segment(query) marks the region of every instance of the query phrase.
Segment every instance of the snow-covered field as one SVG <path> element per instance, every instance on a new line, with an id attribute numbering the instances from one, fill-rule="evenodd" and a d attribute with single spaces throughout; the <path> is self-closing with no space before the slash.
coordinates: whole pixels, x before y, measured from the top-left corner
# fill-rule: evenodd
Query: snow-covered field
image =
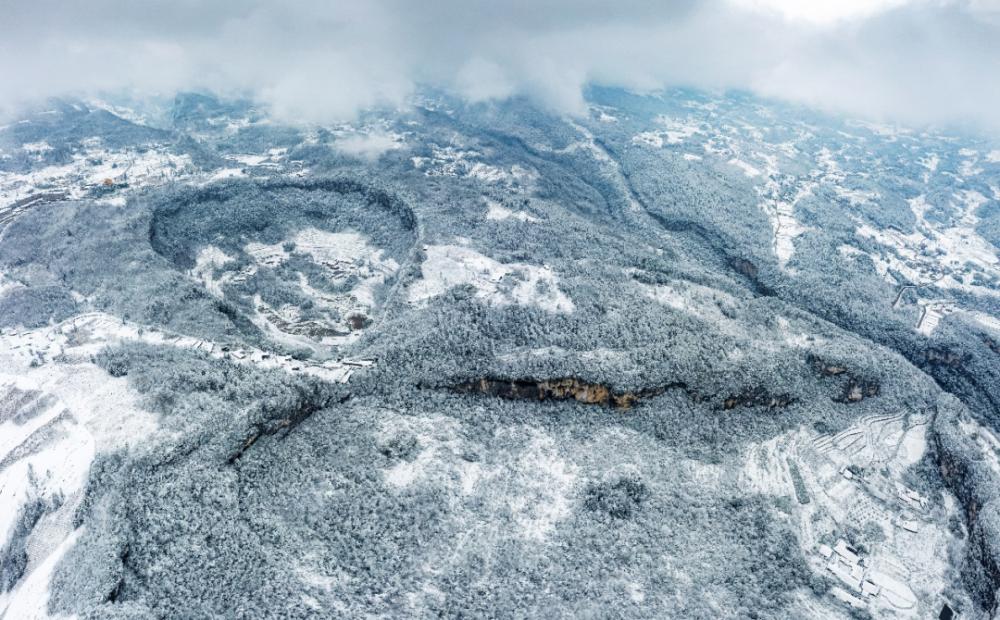
<path id="1" fill-rule="evenodd" d="M 650 131 L 642 132 L 632 138 L 632 142 L 636 144 L 643 144 L 657 148 L 661 148 L 666 145 L 679 145 L 696 135 L 703 132 L 702 123 L 688 119 L 680 119 L 661 115 L 656 120 L 659 127 Z"/>
<path id="2" fill-rule="evenodd" d="M 923 194 L 908 201 L 918 223 L 915 231 L 908 234 L 892 229 L 879 229 L 864 223 L 857 225 L 858 237 L 873 240 L 886 249 L 880 253 L 867 253 L 878 272 L 886 281 L 898 286 L 908 285 L 917 287 L 918 295 L 924 286 L 989 297 L 997 295 L 992 289 L 976 283 L 977 273 L 992 278 L 1000 277 L 1000 258 L 996 249 L 975 231 L 978 218 L 975 211 L 988 200 L 980 192 L 963 190 L 954 194 L 952 204 L 960 210 L 960 216 L 953 225 L 945 225 L 926 219 L 930 206 Z M 922 334 L 930 336 L 944 316 L 960 309 L 951 299 L 920 298 L 921 316 L 914 328 Z M 853 248 L 841 249 L 848 254 L 860 253 Z"/>
<path id="3" fill-rule="evenodd" d="M 6 206 L 40 191 L 62 191 L 72 198 L 82 198 L 93 188 L 100 187 L 115 191 L 126 184 L 130 187 L 158 185 L 193 173 L 190 157 L 183 155 L 175 155 L 164 147 L 151 146 L 146 150 L 106 148 L 99 136 L 83 142 L 84 150 L 73 155 L 72 161 L 66 165 L 46 166 L 23 173 L 0 172 L 0 206 Z"/>
<path id="4" fill-rule="evenodd" d="M 501 306 L 510 304 L 533 305 L 549 312 L 568 313 L 575 309 L 573 302 L 558 287 L 556 274 L 549 267 L 517 263 L 504 264 L 483 255 L 470 248 L 457 245 L 433 245 L 425 247 L 426 259 L 422 265 L 423 278 L 410 285 L 409 300 L 415 304 L 440 295 L 455 286 L 470 285 L 476 289 L 478 297 L 491 304 Z"/>
<path id="5" fill-rule="evenodd" d="M 445 146 L 431 145 L 431 157 L 415 156 L 411 158 L 414 167 L 429 176 L 471 177 L 486 183 L 500 185 L 510 188 L 531 189 L 538 177 L 538 172 L 517 164 L 509 166 L 499 166 L 483 161 L 483 154 L 477 151 L 453 146 Z"/>
<path id="6" fill-rule="evenodd" d="M 93 460 L 98 453 L 153 441 L 157 431 L 156 417 L 138 407 L 136 395 L 129 389 L 126 378 L 114 378 L 90 362 L 27 364 L 20 350 L 10 348 L 11 339 L 5 336 L 0 343 L 0 406 L 4 411 L 0 425 L 0 496 L 6 509 L 0 513 L 0 546 L 9 542 L 18 513 L 29 501 L 40 500 L 57 504 L 58 508 L 42 516 L 25 543 L 28 561 L 24 576 L 10 592 L 0 594 L 0 616 L 12 618 L 45 618 L 49 582 L 54 566 L 78 536 L 72 524 Z"/>
<path id="7" fill-rule="evenodd" d="M 727 307 L 734 307 L 735 299 L 727 293 L 701 285 L 685 281 L 678 280 L 668 284 L 651 284 L 635 283 L 644 295 L 655 302 L 710 323 L 718 329 L 735 334 L 738 330 L 733 320 L 722 311 Z"/>
<path id="8" fill-rule="evenodd" d="M 516 211 L 509 209 L 494 201 L 487 199 L 486 201 L 487 205 L 486 220 L 500 221 L 512 219 L 530 223 L 537 223 L 539 219 L 522 210 Z"/>
<path id="9" fill-rule="evenodd" d="M 902 483 L 903 473 L 923 456 L 927 448 L 927 418 L 897 414 L 862 418 L 854 426 L 834 435 L 823 435 L 801 427 L 746 450 L 740 484 L 757 492 L 793 497 L 799 541 L 812 569 L 835 580 L 840 590 L 830 595 L 855 607 L 866 608 L 880 617 L 923 618 L 938 613 L 939 601 L 953 577 L 948 561 L 949 549 L 962 543 L 946 525 L 959 511 L 954 499 L 946 495 L 943 504 L 935 505 Z M 857 566 L 849 551 L 844 556 L 830 550 L 838 545 L 845 526 L 854 527 L 864 538 L 851 543 L 864 545 L 863 564 Z M 824 606 L 833 599 L 809 604 Z M 835 608 L 824 613 L 837 617 Z"/>
<path id="10" fill-rule="evenodd" d="M 50 501 L 59 498 L 58 508 L 42 517 L 27 540 L 28 563 L 25 576 L 12 591 L 0 594 L 0 618 L 46 618 L 47 587 L 56 562 L 73 544 L 79 533 L 71 523 L 96 454 L 125 447 L 140 448 L 156 441 L 160 431 L 155 416 L 141 408 L 125 377 L 113 377 L 90 361 L 105 346 L 132 340 L 197 350 L 232 362 L 313 375 L 328 381 L 347 382 L 356 368 L 371 365 L 371 361 L 305 362 L 247 347 L 233 349 L 203 340 L 171 334 L 125 322 L 107 314 L 89 313 L 40 329 L 5 329 L 0 332 L 0 441 L 0 497 L 6 509 L 0 512 L 0 548 L 9 541 L 21 507 L 35 499 Z"/>
<path id="11" fill-rule="evenodd" d="M 345 335 L 314 338 L 303 331 L 310 331 L 300 320 L 298 306 L 271 307 L 257 296 L 253 305 L 259 311 L 252 317 L 261 328 L 291 345 L 313 347 L 318 343 L 335 344 L 351 339 L 347 318 L 354 314 L 370 316 L 376 305 L 376 289 L 398 272 L 399 264 L 381 249 L 371 245 L 366 237 L 353 231 L 334 233 L 313 228 L 307 228 L 299 231 L 288 240 L 275 244 L 248 243 L 243 249 L 256 262 L 235 272 L 223 270 L 234 259 L 215 246 L 205 246 L 200 250 L 190 275 L 204 284 L 207 290 L 219 298 L 224 298 L 224 286 L 228 283 L 245 280 L 255 274 L 260 266 L 275 267 L 287 262 L 293 253 L 304 254 L 323 269 L 331 282 L 352 283 L 350 289 L 337 294 L 319 290 L 310 284 L 305 274 L 300 272 L 296 281 L 302 292 L 319 307 L 333 312 L 340 317 L 336 324 Z"/>

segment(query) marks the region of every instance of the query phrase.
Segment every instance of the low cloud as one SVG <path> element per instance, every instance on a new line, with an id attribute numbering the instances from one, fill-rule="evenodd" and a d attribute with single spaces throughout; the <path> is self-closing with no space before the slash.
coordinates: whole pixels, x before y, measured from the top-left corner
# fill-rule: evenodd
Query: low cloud
<path id="1" fill-rule="evenodd" d="M 325 122 L 348 119 L 367 106 L 400 106 L 422 86 L 442 88 L 477 102 L 524 94 L 555 110 L 573 115 L 585 109 L 581 90 L 589 83 L 649 90 L 672 86 L 742 89 L 862 117 L 910 123 L 957 123 L 1000 131 L 1000 2 L 993 0 L 880 0 L 806 3 L 789 0 L 697 0 L 606 3 L 588 0 L 486 2 L 472 0 L 335 2 L 258 0 L 204 3 L 188 0 L 160 3 L 96 0 L 86 3 L 7 1 L 0 30 L 0 108 L 54 96 L 122 92 L 146 95 L 193 89 L 253 96 L 280 118 L 293 121 Z"/>
<path id="2" fill-rule="evenodd" d="M 398 137 L 387 133 L 375 132 L 366 134 L 354 134 L 337 139 L 334 145 L 337 150 L 347 155 L 369 160 L 374 160 L 388 151 L 400 148 L 403 144 Z"/>

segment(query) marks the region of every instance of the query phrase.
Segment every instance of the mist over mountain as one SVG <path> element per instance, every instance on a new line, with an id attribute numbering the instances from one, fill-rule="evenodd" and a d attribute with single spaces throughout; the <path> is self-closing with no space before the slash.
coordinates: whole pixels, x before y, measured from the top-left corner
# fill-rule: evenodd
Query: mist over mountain
<path id="1" fill-rule="evenodd" d="M 1000 144 L 996 136 L 998 8 L 990 2 L 783 2 L 411 4 L 384 0 L 355 6 L 317 3 L 8 4 L 0 36 L 0 375 L 0 620 L 59 618 L 995 618 L 1000 606 Z"/>
<path id="2" fill-rule="evenodd" d="M 794 2 L 790 0 L 677 0 L 669 2 L 460 2 L 449 0 L 421 3 L 380 0 L 365 3 L 255 0 L 250 2 L 129 2 L 105 0 L 83 4 L 7 0 L 0 30 L 0 75 L 4 80 L 0 108 L 54 96 L 84 96 L 99 93 L 171 96 L 179 90 L 205 90 L 227 96 L 250 96 L 287 123 L 346 121 L 370 105 L 403 106 L 419 88 L 443 89 L 472 101 L 499 100 L 522 94 L 558 113 L 585 114 L 584 88 L 591 84 L 650 91 L 670 86 L 747 90 L 861 118 L 917 124 L 969 124 L 996 132 L 1000 127 L 1000 89 L 994 76 L 1000 64 L 1000 6 L 993 0 L 873 0 L 869 2 Z"/>

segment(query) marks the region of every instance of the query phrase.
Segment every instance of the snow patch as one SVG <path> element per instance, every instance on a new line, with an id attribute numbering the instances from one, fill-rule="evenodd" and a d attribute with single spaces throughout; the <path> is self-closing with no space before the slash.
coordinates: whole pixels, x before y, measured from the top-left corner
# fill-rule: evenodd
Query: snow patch
<path id="1" fill-rule="evenodd" d="M 762 173 L 758 168 L 747 162 L 733 157 L 728 163 L 741 169 L 744 174 L 748 177 L 756 177 L 761 175 Z"/>
<path id="2" fill-rule="evenodd" d="M 196 258 L 196 262 L 195 266 L 192 270 L 192 275 L 197 279 L 203 282 L 210 293 L 220 298 L 224 297 L 221 287 L 222 279 L 217 280 L 214 276 L 215 270 L 234 260 L 234 259 L 215 246 L 210 245 L 201 249 Z"/>
<path id="3" fill-rule="evenodd" d="M 657 148 L 661 148 L 665 145 L 678 145 L 703 132 L 701 124 L 688 120 L 682 120 L 661 115 L 656 118 L 656 122 L 664 127 L 664 129 L 655 129 L 639 133 L 631 139 L 634 144 L 643 144 Z"/>
<path id="4" fill-rule="evenodd" d="M 472 177 L 489 184 L 503 185 L 510 188 L 531 189 L 538 178 L 538 172 L 516 164 L 507 168 L 479 161 L 483 154 L 473 150 L 464 150 L 451 146 L 443 147 L 431 145 L 432 156 L 411 156 L 411 161 L 416 169 L 423 170 L 426 176 Z"/>
<path id="5" fill-rule="evenodd" d="M 524 222 L 535 223 L 540 220 L 523 211 L 513 211 L 492 200 L 486 199 L 487 209 L 486 220 L 500 221 L 510 219 L 515 219 Z"/>
<path id="6" fill-rule="evenodd" d="M 557 524 L 571 514 L 571 492 L 577 481 L 577 468 L 560 457 L 552 439 L 541 432 L 536 432 L 525 450 L 521 455 L 517 465 L 518 471 L 531 472 L 523 487 L 511 497 L 510 507 L 517 522 L 526 538 L 537 541 L 544 541 Z"/>
<path id="7" fill-rule="evenodd" d="M 454 245 L 433 245 L 425 247 L 426 259 L 422 266 L 423 278 L 410 286 L 409 298 L 412 303 L 422 302 L 439 295 L 456 286 L 471 285 L 476 289 L 478 298 L 497 306 L 516 305 L 533 305 L 552 313 L 570 313 L 576 309 L 571 299 L 559 290 L 555 273 L 549 267 L 517 263 L 504 264 L 483 255 L 470 248 Z"/>
<path id="8" fill-rule="evenodd" d="M 40 142 L 28 143 L 24 143 L 21 148 L 26 152 L 34 154 L 40 154 L 54 150 L 46 141 L 38 141 Z"/>
<path id="9" fill-rule="evenodd" d="M 682 280 L 677 280 L 670 283 L 652 284 L 636 283 L 642 293 L 648 298 L 660 304 L 707 322 L 728 333 L 733 333 L 736 328 L 733 320 L 722 311 L 726 307 L 735 307 L 735 299 L 727 293 L 705 286 Z"/>

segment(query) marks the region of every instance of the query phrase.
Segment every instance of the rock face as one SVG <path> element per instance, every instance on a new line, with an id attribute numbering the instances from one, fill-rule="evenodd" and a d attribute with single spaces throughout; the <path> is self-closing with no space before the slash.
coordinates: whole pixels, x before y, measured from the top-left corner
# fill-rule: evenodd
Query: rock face
<path id="1" fill-rule="evenodd" d="M 876 382 L 868 381 L 851 377 L 845 386 L 843 393 L 839 399 L 840 402 L 853 403 L 859 402 L 869 397 L 873 397 L 879 395 L 880 385 Z"/>
<path id="2" fill-rule="evenodd" d="M 692 402 L 714 402 L 724 410 L 731 410 L 741 407 L 762 407 L 775 409 L 787 407 L 795 403 L 796 399 L 793 395 L 785 393 L 774 393 L 764 387 L 759 386 L 746 389 L 738 393 L 722 398 L 717 394 L 713 396 L 700 393 L 681 382 L 633 391 L 616 391 L 608 385 L 588 382 L 575 378 L 541 379 L 537 380 L 527 379 L 512 380 L 492 378 L 483 378 L 473 381 L 458 384 L 452 387 L 460 392 L 484 394 L 512 400 L 574 400 L 583 404 L 609 406 L 621 409 L 628 409 L 645 399 L 653 397 L 672 389 L 683 390 Z"/>
<path id="3" fill-rule="evenodd" d="M 486 394 L 513 400 L 575 400 L 581 403 L 593 405 L 611 406 L 622 409 L 628 409 L 645 396 L 652 395 L 652 392 L 615 392 L 607 385 L 586 382 L 576 378 L 564 378 L 544 380 L 532 380 L 528 379 L 512 380 L 482 378 L 477 381 L 462 383 L 454 387 L 459 391 L 464 392 Z"/>
<path id="4" fill-rule="evenodd" d="M 110 173 L 94 164 L 42 165 L 10 136 L 32 131 L 34 144 L 80 133 L 58 150 L 126 162 L 146 148 L 71 118 L 47 131 L 36 121 L 0 129 L 0 503 L 0 616 L 21 618 L 47 587 L 52 612 L 85 617 L 529 617 L 838 618 L 850 613 L 873 618 L 936 618 L 944 600 L 963 618 L 996 612 L 1000 565 L 1000 326 L 993 322 L 1000 266 L 970 227 L 976 213 L 994 236 L 1000 213 L 974 196 L 1000 183 L 1000 169 L 961 153 L 966 142 L 918 134 L 886 140 L 870 130 L 743 99 L 594 92 L 590 117 L 566 122 L 524 101 L 460 107 L 433 96 L 406 110 L 371 111 L 360 126 L 305 131 L 243 116 L 243 107 L 182 100 L 174 133 L 148 148 L 185 164 L 180 179 L 156 190 L 133 169 L 127 181 L 78 193 L 77 176 L 96 186 Z M 839 538 L 859 551 L 848 583 L 822 553 Z M 392 145 L 378 158 L 356 158 L 339 149 L 357 137 Z M 65 492 L 65 504 L 49 513 L 33 501 L 36 486 L 42 501 Z M 941 328 L 916 330 L 911 321 L 921 310 Z M 867 585 L 854 568 L 894 573 Z M 943 168 L 935 175 L 917 161 L 933 152 Z M 987 174 L 955 176 L 962 162 Z M 4 155 L 23 153 L 16 175 Z M 51 575 L 41 570 L 49 557 L 62 563 Z"/>
<path id="5" fill-rule="evenodd" d="M 735 271 L 751 280 L 756 280 L 760 271 L 753 262 L 743 258 L 732 258 L 730 264 Z"/>
<path id="6" fill-rule="evenodd" d="M 810 355 L 808 361 L 817 373 L 824 376 L 836 376 L 841 375 L 847 372 L 847 367 L 843 365 L 826 361 L 814 355 Z"/>
<path id="7" fill-rule="evenodd" d="M 880 383 L 876 380 L 859 377 L 844 364 L 823 359 L 814 355 L 810 355 L 807 360 L 815 373 L 823 377 L 839 377 L 842 385 L 840 394 L 833 399 L 837 402 L 846 403 L 857 403 L 867 398 L 878 396 L 881 389 Z"/>
<path id="8" fill-rule="evenodd" d="M 989 431 L 976 426 L 964 405 L 950 395 L 944 395 L 939 404 L 934 423 L 934 436 L 938 467 L 944 481 L 964 506 L 969 536 L 966 558 L 962 573 L 964 583 L 981 607 L 990 611 L 991 617 L 1000 607 L 1000 474 L 990 466 L 990 460 L 976 440 L 980 434 L 992 435 Z M 968 435 L 971 428 L 974 435 Z"/>

